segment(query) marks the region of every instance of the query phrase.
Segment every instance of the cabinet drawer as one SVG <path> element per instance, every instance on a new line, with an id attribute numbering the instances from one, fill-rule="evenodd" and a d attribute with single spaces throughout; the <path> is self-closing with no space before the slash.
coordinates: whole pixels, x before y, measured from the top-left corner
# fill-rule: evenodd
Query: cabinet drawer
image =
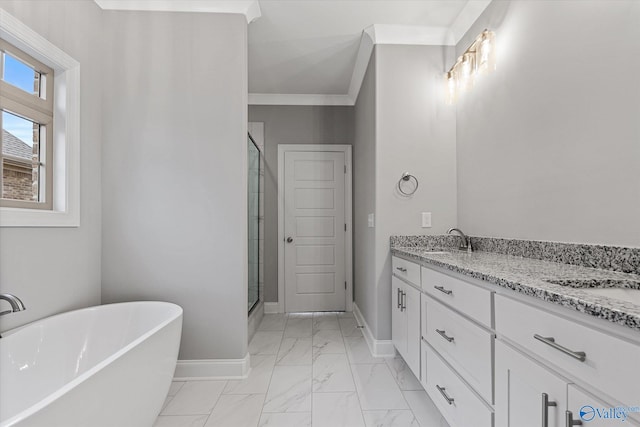
<path id="1" fill-rule="evenodd" d="M 495 302 L 496 330 L 498 334 L 502 335 L 523 347 L 533 356 L 540 356 L 577 379 L 630 406 L 637 406 L 640 401 L 640 371 L 637 364 L 640 359 L 640 346 L 607 334 L 543 310 L 501 295 L 496 295 Z M 581 361 L 566 352 L 585 352 L 585 360 Z M 554 347 L 533 336 L 553 338 L 553 343 L 561 348 Z"/>
<path id="2" fill-rule="evenodd" d="M 424 337 L 455 370 L 489 403 L 493 403 L 493 366 L 492 362 L 493 344 L 493 334 L 456 313 L 426 295 L 422 295 L 424 300 L 422 317 L 423 321 L 422 333 Z"/>
<path id="3" fill-rule="evenodd" d="M 418 287 L 420 287 L 420 265 L 397 257 L 392 257 L 392 268 L 393 274 L 407 281 L 412 283 Z"/>
<path id="4" fill-rule="evenodd" d="M 485 404 L 471 390 L 442 360 L 429 345 L 425 344 L 423 348 L 426 367 L 426 378 L 425 389 L 451 427 L 491 427 L 493 423 L 493 411 Z"/>
<path id="5" fill-rule="evenodd" d="M 459 311 L 488 327 L 492 327 L 491 319 L 492 315 L 491 311 L 492 307 L 491 303 L 492 295 L 491 291 L 436 271 L 428 268 L 422 267 L 421 278 L 421 284 L 423 291 L 434 297 L 434 298 L 447 304 Z"/>

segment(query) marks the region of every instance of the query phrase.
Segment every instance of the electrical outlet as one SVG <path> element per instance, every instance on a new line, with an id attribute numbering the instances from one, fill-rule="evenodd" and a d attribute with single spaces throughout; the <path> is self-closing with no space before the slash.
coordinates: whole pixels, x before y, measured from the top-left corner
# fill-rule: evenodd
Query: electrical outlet
<path id="1" fill-rule="evenodd" d="M 369 215 L 368 213 L 368 226 L 369 228 L 373 228 L 374 226 L 374 213 L 370 213 Z"/>
<path id="2" fill-rule="evenodd" d="M 432 226 L 431 219 L 431 212 L 422 212 L 421 217 L 422 215 L 422 223 L 421 227 L 424 228 L 429 228 Z"/>

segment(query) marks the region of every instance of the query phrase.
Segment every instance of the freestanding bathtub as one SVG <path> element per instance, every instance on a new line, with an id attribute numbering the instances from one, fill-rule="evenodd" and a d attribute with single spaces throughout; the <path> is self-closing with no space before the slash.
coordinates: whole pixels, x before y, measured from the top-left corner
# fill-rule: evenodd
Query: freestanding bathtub
<path id="1" fill-rule="evenodd" d="M 16 426 L 61 427 L 151 427 L 161 409 L 175 370 L 182 325 L 182 308 L 174 304 L 162 302 L 132 302 L 98 306 L 60 314 L 30 324 L 5 334 L 0 340 L 0 427 Z"/>

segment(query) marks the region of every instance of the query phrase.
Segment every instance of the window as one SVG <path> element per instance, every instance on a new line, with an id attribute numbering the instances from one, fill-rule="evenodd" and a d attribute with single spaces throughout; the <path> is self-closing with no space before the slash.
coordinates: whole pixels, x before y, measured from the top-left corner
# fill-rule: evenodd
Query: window
<path id="1" fill-rule="evenodd" d="M 80 64 L 72 57 L 0 7 L 0 123 L 2 127 L 0 163 L 2 181 L 0 199 L 0 227 L 76 227 L 80 225 Z"/>
<path id="2" fill-rule="evenodd" d="M 0 206 L 33 209 L 53 209 L 53 96 L 54 74 L 53 70 L 0 38 L 0 123 L 2 127 L 1 149 L 0 178 L 2 193 L 0 199 Z"/>

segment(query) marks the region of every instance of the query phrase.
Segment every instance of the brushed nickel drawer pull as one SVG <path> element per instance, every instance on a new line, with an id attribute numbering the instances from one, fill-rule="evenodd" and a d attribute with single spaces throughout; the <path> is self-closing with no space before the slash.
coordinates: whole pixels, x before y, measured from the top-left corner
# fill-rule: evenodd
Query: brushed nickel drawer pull
<path id="1" fill-rule="evenodd" d="M 440 387 L 440 386 L 436 384 L 436 387 L 445 399 L 449 405 L 453 404 L 454 400 L 454 398 L 449 397 L 446 393 L 446 388 L 444 387 Z"/>
<path id="2" fill-rule="evenodd" d="M 401 311 L 405 311 L 406 309 L 406 292 L 402 291 L 402 302 Z"/>
<path id="3" fill-rule="evenodd" d="M 449 342 L 453 342 L 454 341 L 454 337 L 447 336 L 445 330 L 442 330 L 436 329 L 436 332 L 446 340 Z"/>
<path id="4" fill-rule="evenodd" d="M 586 352 L 579 352 L 573 351 L 556 343 L 555 338 L 551 337 L 543 337 L 537 334 L 534 334 L 534 338 L 552 347 L 553 348 L 558 350 L 582 362 L 586 361 Z"/>
<path id="5" fill-rule="evenodd" d="M 396 267 L 396 270 L 398 270 L 403 273 L 406 273 L 407 271 L 407 269 L 403 267 Z"/>
<path id="6" fill-rule="evenodd" d="M 442 286 L 434 286 L 434 288 L 448 295 L 452 295 L 453 291 L 452 290 L 448 290 L 446 289 Z"/>
<path id="7" fill-rule="evenodd" d="M 547 427 L 549 426 L 548 421 L 549 417 L 548 412 L 548 408 L 551 407 L 556 407 L 557 403 L 554 401 L 549 401 L 549 397 L 547 393 L 542 393 L 542 422 L 541 427 Z"/>
<path id="8" fill-rule="evenodd" d="M 401 308 L 401 303 L 400 288 L 397 288 L 397 308 Z"/>
<path id="9" fill-rule="evenodd" d="M 573 415 L 571 411 L 567 410 L 565 413 L 566 427 L 571 427 L 577 425 L 583 425 L 582 421 L 578 420 L 573 420 Z"/>

